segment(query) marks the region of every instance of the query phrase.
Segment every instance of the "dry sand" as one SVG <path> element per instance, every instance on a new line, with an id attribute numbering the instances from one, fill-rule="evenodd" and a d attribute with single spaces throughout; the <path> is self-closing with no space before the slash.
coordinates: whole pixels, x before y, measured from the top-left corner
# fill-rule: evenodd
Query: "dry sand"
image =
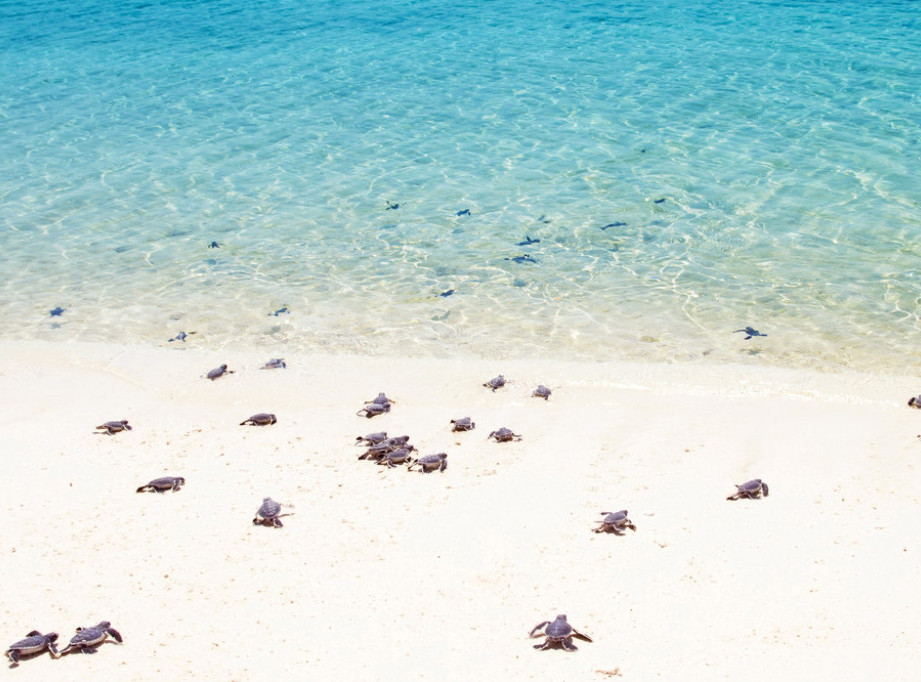
<path id="1" fill-rule="evenodd" d="M 300 680 L 521 680 L 918 679 L 921 549 L 918 540 L 921 413 L 905 405 L 921 388 L 918 379 L 727 366 L 369 358 L 345 356 L 287 356 L 287 370 L 259 370 L 271 353 L 0 342 L 3 542 L 1 631 L 9 644 L 33 629 L 58 631 L 64 645 L 77 627 L 108 619 L 124 636 L 124 644 L 103 644 L 94 656 L 36 657 L 5 674 L 19 680 Z M 423 454 L 448 451 L 448 471 L 424 475 L 357 460 L 356 435 L 379 430 L 410 435 Z M 595 640 L 572 652 L 532 649 L 531 627 L 560 613 Z M 250 522 L 264 495 L 290 505 L 283 529 L 256 527 Z M 626 508 L 638 529 L 623 536 L 591 533 L 603 512 Z M 758 476 L 771 485 L 769 498 L 727 502 L 734 485 Z M 188 484 L 178 493 L 136 494 L 136 487 L 161 475 L 183 475 Z M 397 401 L 391 413 L 369 420 L 354 412 L 381 390 Z M 94 425 L 127 418 L 134 430 L 112 436 L 93 434 Z M 242 427 L 237 423 L 261 410 L 278 414 L 274 427 Z M 486 434 L 504 425 L 523 435 L 521 442 L 496 444 Z M 478 424 L 470 433 L 451 433 L 449 419 L 468 416 Z M 201 376 L 223 362 L 236 372 L 211 383 Z M 480 384 L 502 372 L 510 383 L 494 393 Z M 554 389 L 549 402 L 529 397 L 538 382 Z"/>

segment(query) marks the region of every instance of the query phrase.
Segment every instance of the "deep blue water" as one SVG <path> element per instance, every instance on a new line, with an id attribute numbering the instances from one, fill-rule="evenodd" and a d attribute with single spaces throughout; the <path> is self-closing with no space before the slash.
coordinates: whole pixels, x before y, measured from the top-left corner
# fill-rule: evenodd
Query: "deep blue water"
<path id="1" fill-rule="evenodd" d="M 921 212 L 917 179 L 921 176 L 921 5 L 916 2 L 799 2 L 672 0 L 629 2 L 188 1 L 0 3 L 0 337 L 166 344 L 179 330 L 196 331 L 185 346 L 262 346 L 394 354 L 744 360 L 797 366 L 921 372 Z M 748 325 L 768 335 L 748 339 L 735 331 Z"/>

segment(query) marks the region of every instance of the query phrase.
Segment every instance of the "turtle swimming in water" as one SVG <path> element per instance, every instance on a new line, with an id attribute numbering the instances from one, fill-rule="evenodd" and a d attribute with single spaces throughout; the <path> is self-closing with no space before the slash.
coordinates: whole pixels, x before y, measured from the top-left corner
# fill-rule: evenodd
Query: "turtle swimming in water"
<path id="1" fill-rule="evenodd" d="M 521 441 L 521 436 L 513 433 L 513 431 L 505 427 L 501 427 L 501 428 L 489 434 L 488 438 L 493 438 L 498 442 Z"/>
<path id="2" fill-rule="evenodd" d="M 451 421 L 452 427 L 452 432 L 468 431 L 475 428 L 475 424 L 470 417 L 465 417 Z"/>
<path id="3" fill-rule="evenodd" d="M 161 477 L 152 480 L 148 483 L 137 488 L 137 493 L 146 492 L 156 492 L 162 494 L 168 490 L 179 491 L 181 486 L 185 484 L 185 479 L 182 477 Z"/>
<path id="4" fill-rule="evenodd" d="M 743 329 L 736 330 L 732 333 L 742 333 L 747 334 L 743 340 L 749 340 L 754 337 L 758 336 L 763 337 L 769 336 L 749 326 L 748 326 Z"/>
<path id="5" fill-rule="evenodd" d="M 206 378 L 213 381 L 225 375 L 234 373 L 233 370 L 228 370 L 228 365 L 222 364 L 216 368 L 211 370 L 206 374 Z"/>
<path id="6" fill-rule="evenodd" d="M 533 645 L 535 649 L 544 650 L 549 648 L 558 647 L 568 651 L 576 651 L 577 647 L 572 642 L 573 636 L 587 642 L 592 642 L 591 638 L 575 630 L 568 622 L 566 614 L 559 614 L 554 621 L 544 621 L 533 628 L 530 634 L 531 638 L 543 635 L 546 639 L 542 644 Z"/>
<path id="7" fill-rule="evenodd" d="M 636 532 L 636 526 L 629 520 L 627 510 L 621 510 L 617 512 L 602 512 L 603 518 L 601 525 L 592 531 L 596 533 L 611 532 L 621 536 L 625 528 L 629 528 Z"/>
<path id="8" fill-rule="evenodd" d="M 59 634 L 53 632 L 45 634 L 43 634 L 35 629 L 27 634 L 25 638 L 16 642 L 9 646 L 5 653 L 12 662 L 11 667 L 15 667 L 20 661 L 21 657 L 31 657 L 42 653 L 46 650 L 50 651 L 52 657 L 57 657 L 58 653 L 55 644 Z"/>
<path id="9" fill-rule="evenodd" d="M 94 653 L 95 649 L 110 637 L 119 643 L 123 641 L 122 637 L 118 631 L 111 627 L 110 621 L 102 621 L 98 624 L 90 627 L 81 627 L 77 628 L 77 634 L 71 638 L 70 642 L 67 647 L 60 652 L 60 656 L 66 655 L 72 651 L 78 649 L 85 653 Z"/>
<path id="10" fill-rule="evenodd" d="M 532 392 L 532 397 L 544 398 L 544 400 L 548 400 L 552 392 L 549 388 L 541 384 Z"/>
<path id="11" fill-rule="evenodd" d="M 503 387 L 506 383 L 504 376 L 500 374 L 483 384 L 483 386 L 489 388 L 494 392 L 499 388 Z"/>
<path id="12" fill-rule="evenodd" d="M 411 470 L 418 465 L 422 473 L 429 473 L 438 470 L 442 472 L 447 468 L 447 453 L 439 453 L 424 456 L 417 459 L 409 465 L 407 470 Z"/>
<path id="13" fill-rule="evenodd" d="M 240 425 L 246 425 L 248 424 L 256 426 L 257 425 L 261 426 L 270 425 L 277 423 L 276 415 L 269 413 L 259 413 L 253 415 L 247 419 L 240 423 Z"/>
<path id="14" fill-rule="evenodd" d="M 755 499 L 762 496 L 767 497 L 769 493 L 768 485 L 760 479 L 754 479 L 741 484 L 736 484 L 737 492 L 727 497 L 726 500 L 736 500 L 744 498 Z"/>
<path id="15" fill-rule="evenodd" d="M 281 505 L 269 497 L 265 497 L 253 520 L 253 525 L 261 525 L 279 528 L 284 526 L 279 517 L 291 515 L 289 514 L 281 514 Z"/>
<path id="16" fill-rule="evenodd" d="M 127 420 L 117 420 L 115 421 L 108 421 L 101 425 L 95 427 L 97 432 L 106 434 L 107 435 L 112 435 L 119 432 L 132 429 Z"/>

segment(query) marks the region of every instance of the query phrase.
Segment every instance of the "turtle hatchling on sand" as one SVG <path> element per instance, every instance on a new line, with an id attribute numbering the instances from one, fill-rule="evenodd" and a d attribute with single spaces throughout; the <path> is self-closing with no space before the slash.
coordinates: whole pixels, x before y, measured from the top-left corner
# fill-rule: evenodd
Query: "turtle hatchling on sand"
<path id="1" fill-rule="evenodd" d="M 535 649 L 542 650 L 558 647 L 568 651 L 576 651 L 577 647 L 572 642 L 573 636 L 587 642 L 592 642 L 592 638 L 578 632 L 568 623 L 566 614 L 559 614 L 554 621 L 544 621 L 533 628 L 530 634 L 532 638 L 543 635 L 546 639 L 542 644 L 533 645 Z"/>
<path id="2" fill-rule="evenodd" d="M 136 492 L 152 492 L 163 493 L 168 490 L 176 491 L 180 490 L 181 486 L 185 484 L 185 479 L 182 477 L 161 477 L 152 480 L 148 483 L 139 487 Z"/>
<path id="3" fill-rule="evenodd" d="M 499 388 L 503 387 L 506 383 L 504 376 L 500 374 L 483 384 L 483 386 L 489 388 L 494 392 Z"/>
<path id="4" fill-rule="evenodd" d="M 110 621 L 102 621 L 98 624 L 90 627 L 81 627 L 77 628 L 77 634 L 71 638 L 70 642 L 67 647 L 60 652 L 61 657 L 62 656 L 78 649 L 85 653 L 93 653 L 97 647 L 111 637 L 119 643 L 123 641 L 122 637 L 119 632 L 111 627 Z"/>
<path id="5" fill-rule="evenodd" d="M 377 443 L 370 446 L 366 452 L 359 456 L 359 460 L 368 459 L 373 459 L 378 460 L 389 453 L 407 447 L 411 450 L 416 449 L 412 446 L 407 446 L 409 439 L 408 434 L 403 436 L 393 437 Z"/>
<path id="6" fill-rule="evenodd" d="M 769 493 L 768 485 L 760 479 L 754 479 L 741 484 L 736 484 L 737 492 L 727 497 L 726 500 L 737 500 L 742 498 L 755 499 L 762 496 L 767 497 Z"/>
<path id="7" fill-rule="evenodd" d="M 388 452 L 377 459 L 377 465 L 385 465 L 390 468 L 394 468 L 398 465 L 412 461 L 411 456 L 411 452 L 415 449 L 413 446 L 409 446 Z"/>
<path id="8" fill-rule="evenodd" d="M 118 420 L 116 421 L 108 421 L 101 425 L 95 427 L 97 431 L 106 433 L 108 435 L 112 435 L 119 432 L 132 429 L 127 420 Z"/>
<path id="9" fill-rule="evenodd" d="M 409 465 L 408 470 L 412 470 L 412 468 L 419 465 L 421 473 L 430 473 L 436 470 L 443 472 L 447 467 L 447 453 L 439 453 L 424 456 L 417 459 Z"/>
<path id="10" fill-rule="evenodd" d="M 908 401 L 908 406 L 913 407 L 917 409 L 921 409 L 921 395 L 911 397 Z"/>
<path id="11" fill-rule="evenodd" d="M 455 420 L 451 420 L 453 432 L 467 431 L 471 430 L 475 428 L 475 424 L 470 417 L 465 417 Z"/>
<path id="12" fill-rule="evenodd" d="M 206 378 L 213 381 L 225 375 L 234 373 L 233 370 L 228 370 L 228 366 L 225 364 L 223 364 L 218 367 L 209 371 L 206 375 Z"/>
<path id="13" fill-rule="evenodd" d="M 33 630 L 27 634 L 25 638 L 9 646 L 5 653 L 14 665 L 10 667 L 17 666 L 22 656 L 31 657 L 49 650 L 53 657 L 57 657 L 58 653 L 55 644 L 59 634 L 53 632 L 45 634 L 40 633 L 39 631 Z"/>
<path id="14" fill-rule="evenodd" d="M 375 416 L 389 412 L 391 407 L 390 402 L 383 403 L 371 402 L 362 407 L 356 414 L 359 416 L 363 416 L 370 419 Z"/>
<path id="15" fill-rule="evenodd" d="M 488 438 L 493 438 L 498 442 L 505 442 L 521 440 L 521 436 L 513 433 L 511 430 L 505 427 L 501 427 L 501 428 L 489 434 Z"/>
<path id="16" fill-rule="evenodd" d="M 551 396 L 551 390 L 547 387 L 543 385 L 539 385 L 532 393 L 532 397 L 542 398 L 546 400 Z"/>
<path id="17" fill-rule="evenodd" d="M 621 510 L 617 512 L 601 512 L 604 517 L 600 526 L 592 530 L 596 533 L 610 532 L 621 535 L 626 527 L 636 532 L 636 526 L 629 520 L 627 510 Z"/>
<path id="18" fill-rule="evenodd" d="M 286 362 L 281 358 L 275 358 L 266 362 L 260 369 L 269 369 L 286 368 Z"/>
<path id="19" fill-rule="evenodd" d="M 356 437 L 356 444 L 361 445 L 375 445 L 384 441 L 388 438 L 387 433 L 383 431 L 381 432 L 376 432 L 361 436 Z"/>
<path id="20" fill-rule="evenodd" d="M 277 420 L 275 415 L 270 413 L 258 413 L 240 423 L 240 425 L 257 425 L 262 426 L 275 424 Z"/>
<path id="21" fill-rule="evenodd" d="M 279 518 L 290 514 L 281 514 L 281 505 L 269 497 L 265 497 L 253 520 L 253 525 L 261 525 L 279 528 L 284 526 Z"/>

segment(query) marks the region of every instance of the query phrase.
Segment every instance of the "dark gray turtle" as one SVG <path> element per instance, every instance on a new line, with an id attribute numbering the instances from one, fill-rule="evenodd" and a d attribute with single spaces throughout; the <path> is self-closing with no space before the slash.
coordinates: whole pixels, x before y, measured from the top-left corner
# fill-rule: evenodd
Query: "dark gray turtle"
<path id="1" fill-rule="evenodd" d="M 94 428 L 99 432 L 103 432 L 108 435 L 112 435 L 119 432 L 132 429 L 127 420 L 119 420 L 115 421 L 109 421 Z"/>
<path id="2" fill-rule="evenodd" d="M 283 358 L 275 358 L 266 362 L 260 369 L 269 369 L 286 368 L 286 364 Z"/>
<path id="3" fill-rule="evenodd" d="M 177 491 L 186 483 L 184 477 L 161 477 L 155 479 L 144 485 L 139 487 L 136 492 L 152 492 L 163 493 L 168 490 Z"/>
<path id="4" fill-rule="evenodd" d="M 743 340 L 749 340 L 754 337 L 758 336 L 765 337 L 769 336 L 749 326 L 748 326 L 743 329 L 736 330 L 732 333 L 742 333 L 747 334 Z"/>
<path id="5" fill-rule="evenodd" d="M 257 425 L 261 426 L 270 425 L 277 423 L 277 420 L 274 414 L 268 413 L 259 413 L 253 415 L 239 424 L 241 425 Z"/>
<path id="6" fill-rule="evenodd" d="M 25 638 L 16 642 L 8 647 L 6 654 L 12 663 L 11 667 L 15 667 L 19 662 L 22 657 L 31 657 L 42 653 L 46 650 L 50 651 L 52 657 L 57 657 L 58 653 L 55 644 L 59 634 L 53 632 L 45 634 L 40 633 L 39 631 L 33 630 L 27 634 Z"/>
<path id="7" fill-rule="evenodd" d="M 559 614 L 554 621 L 544 621 L 533 628 L 530 634 L 531 638 L 543 635 L 546 639 L 542 644 L 533 645 L 535 649 L 542 650 L 557 647 L 569 651 L 576 651 L 577 647 L 572 642 L 572 638 L 575 637 L 587 642 L 592 642 L 592 638 L 578 632 L 568 623 L 566 614 Z"/>
<path id="8" fill-rule="evenodd" d="M 397 465 L 413 461 L 410 454 L 416 449 L 411 446 L 409 447 L 390 451 L 378 458 L 377 463 L 379 465 L 385 465 L 391 468 L 395 468 Z"/>
<path id="9" fill-rule="evenodd" d="M 281 514 L 281 505 L 277 502 L 268 497 L 265 497 L 253 520 L 253 525 L 261 525 L 279 528 L 284 526 L 280 520 L 281 517 L 291 515 L 289 514 Z"/>
<path id="10" fill-rule="evenodd" d="M 447 467 L 447 453 L 439 453 L 424 456 L 417 459 L 409 465 L 408 470 L 410 470 L 418 464 L 422 473 L 430 473 L 436 470 L 443 472 Z"/>
<path id="11" fill-rule="evenodd" d="M 60 652 L 60 657 L 78 649 L 85 653 L 94 653 L 97 647 L 111 637 L 119 643 L 123 641 L 122 637 L 118 631 L 112 628 L 109 621 L 102 621 L 98 624 L 90 627 L 78 627 L 76 636 L 72 637 L 68 646 Z"/>
<path id="12" fill-rule="evenodd" d="M 593 530 L 594 533 L 611 532 L 620 535 L 622 535 L 625 528 L 629 528 L 636 532 L 636 526 L 629 520 L 627 510 L 621 510 L 617 512 L 602 512 L 603 518 L 601 525 Z"/>
<path id="13" fill-rule="evenodd" d="M 228 366 L 225 364 L 223 364 L 218 367 L 209 371 L 206 375 L 206 378 L 213 381 L 225 375 L 235 373 L 231 370 L 228 370 Z"/>
<path id="14" fill-rule="evenodd" d="M 489 434 L 488 438 L 493 438 L 498 442 L 521 441 L 521 436 L 513 433 L 511 430 L 505 427 L 501 427 L 501 428 Z"/>
<path id="15" fill-rule="evenodd" d="M 737 500 L 742 498 L 755 499 L 762 496 L 767 497 L 769 493 L 768 485 L 760 479 L 754 479 L 741 484 L 736 484 L 737 492 L 727 497 L 727 500 Z"/>
<path id="16" fill-rule="evenodd" d="M 466 431 L 471 430 L 475 428 L 475 424 L 470 417 L 465 417 L 455 420 L 451 420 L 453 432 Z"/>
<path id="17" fill-rule="evenodd" d="M 542 398 L 546 400 L 551 396 L 551 390 L 547 387 L 541 384 L 532 392 L 532 397 Z"/>
<path id="18" fill-rule="evenodd" d="M 917 409 L 921 409 L 921 395 L 914 397 L 916 396 L 911 397 L 908 401 L 908 405 Z"/>
<path id="19" fill-rule="evenodd" d="M 387 433 L 383 431 L 381 432 L 376 432 L 361 436 L 356 437 L 356 444 L 363 445 L 374 445 L 384 441 L 388 438 Z"/>
<path id="20" fill-rule="evenodd" d="M 67 310 L 59 306 L 57 306 L 49 311 L 51 317 L 61 316 L 61 315 Z"/>
<path id="21" fill-rule="evenodd" d="M 366 452 L 359 456 L 359 459 L 373 459 L 378 460 L 385 455 L 407 446 L 409 435 L 402 435 L 404 436 L 392 437 L 370 446 Z M 408 446 L 412 450 L 416 449 L 412 446 Z"/>
<path id="22" fill-rule="evenodd" d="M 356 413 L 359 416 L 363 416 L 370 419 L 375 416 L 389 412 L 391 407 L 390 402 L 384 403 L 371 402 L 367 404 Z"/>
<path id="23" fill-rule="evenodd" d="M 483 384 L 483 386 L 489 388 L 494 392 L 499 388 L 503 387 L 506 383 L 504 376 L 500 374 L 487 382 Z"/>

